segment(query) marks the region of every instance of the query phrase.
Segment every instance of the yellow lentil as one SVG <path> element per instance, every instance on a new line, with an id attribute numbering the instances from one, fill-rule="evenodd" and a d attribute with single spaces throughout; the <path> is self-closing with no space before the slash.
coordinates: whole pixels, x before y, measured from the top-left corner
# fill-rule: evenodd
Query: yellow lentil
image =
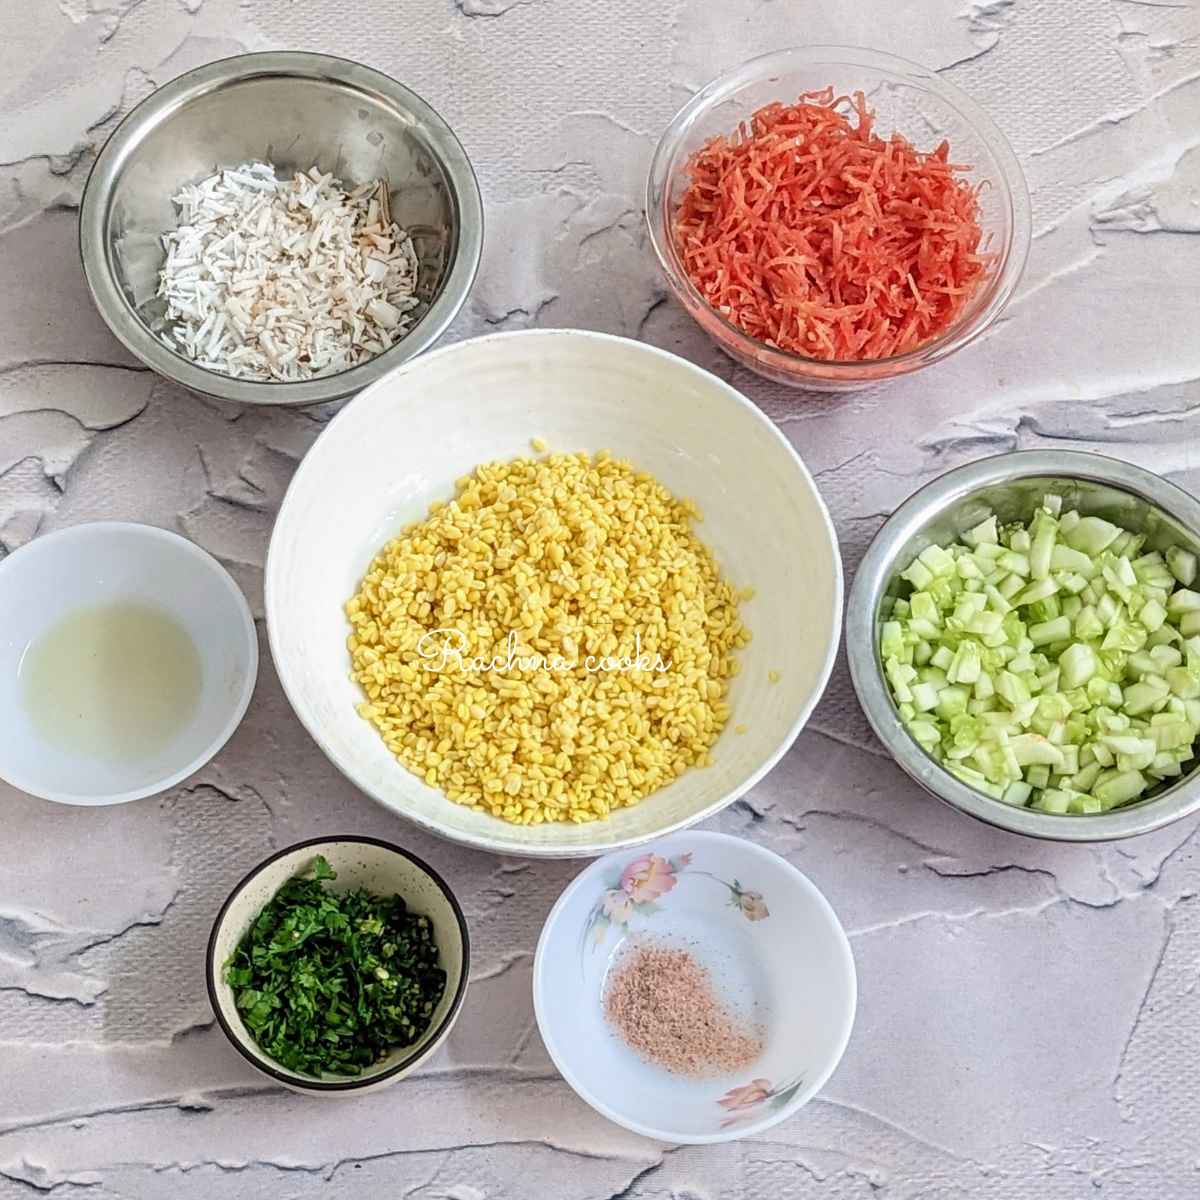
<path id="1" fill-rule="evenodd" d="M 652 476 L 602 451 L 490 463 L 457 481 L 455 498 L 431 505 L 427 518 L 408 527 L 381 548 L 346 607 L 352 673 L 366 696 L 357 711 L 375 726 L 400 763 L 457 802 L 515 823 L 587 822 L 637 803 L 690 768 L 711 764 L 710 750 L 728 719 L 727 687 L 739 664 L 734 654 L 751 636 L 739 619 L 736 593 L 691 527 L 700 516 L 693 502 L 676 498 Z"/>

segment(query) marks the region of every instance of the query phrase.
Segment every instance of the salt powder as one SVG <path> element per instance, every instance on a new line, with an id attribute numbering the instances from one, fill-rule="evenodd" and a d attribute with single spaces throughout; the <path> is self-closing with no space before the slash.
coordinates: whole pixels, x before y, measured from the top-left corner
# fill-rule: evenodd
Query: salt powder
<path id="1" fill-rule="evenodd" d="M 741 1071 L 760 1057 L 763 1048 L 761 1036 L 743 1027 L 717 997 L 710 973 L 687 951 L 647 942 L 634 945 L 616 964 L 604 993 L 605 1015 L 628 1046 L 646 1060 L 674 1074 L 697 1077 Z"/>

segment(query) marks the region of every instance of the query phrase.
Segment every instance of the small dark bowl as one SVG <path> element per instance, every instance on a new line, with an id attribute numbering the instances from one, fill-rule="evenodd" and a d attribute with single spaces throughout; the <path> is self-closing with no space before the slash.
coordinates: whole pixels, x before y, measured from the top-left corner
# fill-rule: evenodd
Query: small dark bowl
<path id="1" fill-rule="evenodd" d="M 278 1083 L 299 1092 L 341 1096 L 377 1090 L 399 1081 L 432 1055 L 447 1037 L 461 1010 L 466 991 L 470 964 L 469 932 L 463 912 L 446 882 L 427 864 L 400 847 L 373 838 L 344 836 L 308 840 L 281 850 L 254 868 L 233 890 L 216 917 L 208 945 L 206 960 L 207 987 L 217 1022 L 239 1053 L 257 1069 Z M 292 1071 L 265 1054 L 254 1041 L 239 1015 L 233 989 L 225 981 L 223 968 L 254 920 L 287 880 L 305 871 L 317 855 L 324 855 L 338 876 L 329 886 L 339 891 L 362 887 L 378 894 L 400 894 L 413 909 L 430 918 L 447 979 L 445 992 L 424 1035 L 412 1046 L 396 1048 L 386 1059 L 356 1076 L 310 1076 Z"/>

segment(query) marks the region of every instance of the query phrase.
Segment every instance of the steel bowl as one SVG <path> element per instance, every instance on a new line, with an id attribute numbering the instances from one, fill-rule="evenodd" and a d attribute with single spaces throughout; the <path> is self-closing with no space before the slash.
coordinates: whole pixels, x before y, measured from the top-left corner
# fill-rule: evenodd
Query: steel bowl
<path id="1" fill-rule="evenodd" d="M 1061 451 L 1031 451 L 991 457 L 950 471 L 916 492 L 887 519 L 862 561 L 849 596 L 846 637 L 852 682 L 874 731 L 903 770 L 927 790 L 954 807 L 992 825 L 1029 836 L 1069 842 L 1105 841 L 1145 833 L 1200 811 L 1200 767 L 1136 803 L 1099 814 L 1057 815 L 1007 804 L 975 790 L 942 768 L 908 733 L 901 722 L 884 675 L 879 650 L 879 627 L 885 602 L 905 587 L 898 575 L 927 545 L 950 543 L 994 511 L 1002 522 L 1028 521 L 1043 494 L 1061 494 L 1064 507 L 1074 507 L 1147 535 L 1148 548 L 1161 550 L 1175 544 L 1200 554 L 1200 503 L 1182 489 L 1137 466 L 1092 453 Z"/>
<path id="2" fill-rule="evenodd" d="M 124 119 L 103 147 L 86 184 L 80 214 L 80 250 L 87 282 L 99 311 L 118 339 L 148 367 L 198 393 L 249 404 L 304 405 L 338 399 L 356 392 L 428 347 L 443 333 L 466 299 L 478 269 L 483 237 L 482 203 L 477 181 L 463 148 L 444 120 L 419 96 L 379 71 L 339 58 L 296 51 L 240 55 L 202 66 L 159 88 Z M 172 197 L 181 185 L 252 159 L 267 160 L 286 173 L 318 166 L 352 186 L 375 178 L 388 181 L 392 218 L 411 234 L 419 260 L 417 321 L 395 345 L 367 362 L 339 373 L 295 383 L 241 380 L 202 368 L 165 345 L 157 333 L 165 326 L 165 308 L 155 295 L 163 254 L 161 235 L 178 224 Z"/>

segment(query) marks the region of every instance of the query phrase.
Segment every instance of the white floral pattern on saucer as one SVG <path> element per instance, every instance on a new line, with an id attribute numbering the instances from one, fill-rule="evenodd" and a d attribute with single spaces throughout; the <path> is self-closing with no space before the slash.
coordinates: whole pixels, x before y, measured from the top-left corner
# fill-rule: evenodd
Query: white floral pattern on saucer
<path id="1" fill-rule="evenodd" d="M 744 1085 L 734 1087 L 717 1100 L 717 1104 L 731 1114 L 722 1119 L 721 1128 L 728 1128 L 758 1116 L 765 1105 L 775 1109 L 786 1107 L 804 1082 L 802 1076 L 778 1086 L 773 1086 L 767 1078 L 756 1078 Z"/>
<path id="2" fill-rule="evenodd" d="M 854 969 L 848 942 L 831 908 L 813 885 L 784 859 L 743 839 L 692 830 L 661 839 L 636 852 L 621 851 L 590 864 L 565 890 L 547 920 L 536 953 L 533 987 L 538 1025 L 548 1052 L 566 1080 L 584 1100 L 612 1120 L 646 1136 L 674 1143 L 710 1143 L 756 1134 L 797 1111 L 819 1090 L 836 1066 L 848 1040 L 857 998 Z M 608 973 L 629 945 L 646 938 L 687 948 L 708 971 L 724 1005 L 762 1031 L 763 1053 L 745 1071 L 696 1079 L 674 1075 L 640 1058 L 608 1024 L 602 1007 Z"/>
<path id="3" fill-rule="evenodd" d="M 758 921 L 771 915 L 762 893 L 744 888 L 739 880 L 726 881 L 709 872 L 691 868 L 693 853 L 688 850 L 671 860 L 654 853 L 644 853 L 630 860 L 597 900 L 582 936 L 583 945 L 594 950 L 604 942 L 609 928 L 614 925 L 627 929 L 634 915 L 649 916 L 660 911 L 659 901 L 676 887 L 680 875 L 686 872 L 695 877 L 707 877 L 728 890 L 727 902 L 749 920 Z"/>

